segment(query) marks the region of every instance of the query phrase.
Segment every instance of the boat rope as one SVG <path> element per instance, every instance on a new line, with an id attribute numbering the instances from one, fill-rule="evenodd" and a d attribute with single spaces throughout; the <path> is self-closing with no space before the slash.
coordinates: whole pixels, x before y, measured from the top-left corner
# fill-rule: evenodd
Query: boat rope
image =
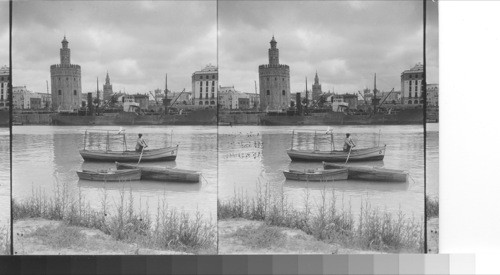
<path id="1" fill-rule="evenodd" d="M 407 174 L 410 179 L 412 180 L 413 184 L 416 184 L 416 182 L 414 178 L 413 178 L 409 172 Z"/>
<path id="2" fill-rule="evenodd" d="M 208 180 L 203 176 L 204 175 L 200 173 L 200 175 L 205 181 L 207 185 L 209 184 Z"/>

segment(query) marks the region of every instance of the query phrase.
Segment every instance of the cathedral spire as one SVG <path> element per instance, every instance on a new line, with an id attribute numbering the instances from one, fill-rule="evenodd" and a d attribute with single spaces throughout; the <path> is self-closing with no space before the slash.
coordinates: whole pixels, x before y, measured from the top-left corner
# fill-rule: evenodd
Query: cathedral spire
<path id="1" fill-rule="evenodd" d="M 315 84 L 319 84 L 319 79 L 318 74 L 316 69 L 315 82 Z"/>
<path id="2" fill-rule="evenodd" d="M 105 81 L 107 81 L 104 83 L 109 85 L 110 83 L 109 72 L 107 72 L 106 79 Z"/>

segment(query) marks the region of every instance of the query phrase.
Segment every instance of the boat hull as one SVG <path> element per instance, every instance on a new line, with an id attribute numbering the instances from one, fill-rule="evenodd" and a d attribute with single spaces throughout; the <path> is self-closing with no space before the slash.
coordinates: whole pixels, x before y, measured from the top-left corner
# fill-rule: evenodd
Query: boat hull
<path id="1" fill-rule="evenodd" d="M 350 152 L 338 151 L 316 151 L 296 150 L 292 149 L 286 151 L 292 161 L 304 161 L 319 162 L 323 161 L 328 162 L 345 162 L 349 156 L 348 161 L 368 161 L 383 160 L 385 155 L 386 145 L 383 146 L 370 148 L 360 149 L 354 149 Z"/>
<path id="2" fill-rule="evenodd" d="M 178 145 L 174 147 L 170 147 L 158 149 L 144 150 L 141 158 L 141 152 L 131 151 L 113 151 L 91 150 L 79 150 L 80 154 L 84 160 L 89 161 L 93 161 L 114 162 L 118 161 L 123 162 L 138 162 L 140 158 L 140 162 L 157 161 L 174 161 L 176 158 L 178 149 Z"/>
<path id="3" fill-rule="evenodd" d="M 347 180 L 348 176 L 348 170 L 344 168 L 342 169 L 336 169 L 316 171 L 312 172 L 291 170 L 283 172 L 286 179 L 290 180 L 307 181 L 326 181 L 343 180 Z"/>
<path id="4" fill-rule="evenodd" d="M 141 169 L 128 169 L 126 170 L 114 171 L 110 173 L 104 172 L 87 171 L 85 170 L 81 171 L 77 171 L 78 178 L 83 180 L 98 181 L 114 182 L 121 181 L 125 181 L 140 180 L 141 176 Z"/>
<path id="5" fill-rule="evenodd" d="M 180 169 L 171 168 L 155 167 L 151 167 L 128 164 L 116 162 L 116 166 L 118 170 L 125 169 L 141 169 L 141 179 L 145 180 L 149 180 L 165 182 L 175 182 L 198 183 L 200 180 L 200 173 L 196 171 Z"/>
<path id="6" fill-rule="evenodd" d="M 376 167 L 364 166 L 350 166 L 324 162 L 323 165 L 324 169 L 339 169 L 344 168 L 348 169 L 348 179 L 371 181 L 396 182 L 407 182 L 408 173 L 402 170 L 390 169 Z"/>

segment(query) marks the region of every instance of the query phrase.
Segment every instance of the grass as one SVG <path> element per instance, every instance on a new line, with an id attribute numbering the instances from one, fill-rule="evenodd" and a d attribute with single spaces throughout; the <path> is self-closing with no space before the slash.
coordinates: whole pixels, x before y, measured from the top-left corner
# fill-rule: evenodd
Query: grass
<path id="1" fill-rule="evenodd" d="M 148 206 L 138 211 L 134 210 L 134 198 L 131 190 L 126 194 L 125 188 L 120 189 L 120 199 L 114 208 L 110 206 L 105 188 L 101 200 L 100 210 L 93 209 L 79 191 L 76 198 L 70 194 L 67 186 L 56 182 L 54 196 L 49 198 L 40 191 L 32 190 L 32 196 L 21 202 L 13 201 L 12 215 L 14 220 L 30 218 L 42 218 L 50 220 L 64 221 L 67 225 L 98 229 L 111 236 L 115 240 L 138 244 L 143 247 L 153 249 L 172 250 L 198 254 L 216 253 L 216 225 L 210 220 L 205 219 L 198 211 L 193 217 L 185 212 L 169 208 L 164 199 L 159 202 L 155 214 L 151 215 Z M 61 244 L 58 240 L 54 240 L 55 244 Z M 71 232 L 65 232 L 69 237 Z"/>
<path id="2" fill-rule="evenodd" d="M 241 193 L 235 192 L 234 198 L 224 201 L 218 201 L 218 219 L 244 218 L 250 220 L 264 221 L 269 225 L 299 229 L 319 240 L 341 244 L 347 247 L 387 252 L 423 252 L 424 243 L 423 232 L 423 224 L 407 217 L 400 211 L 395 217 L 388 213 L 372 208 L 367 202 L 363 203 L 358 220 L 354 219 L 351 209 L 337 209 L 335 203 L 337 198 L 333 189 L 327 190 L 326 188 L 321 191 L 321 200 L 314 205 L 309 200 L 309 192 L 306 188 L 302 209 L 300 211 L 289 202 L 283 192 L 271 193 L 269 184 L 257 183 L 257 195 L 251 198 Z"/>
<path id="3" fill-rule="evenodd" d="M 279 228 L 263 224 L 257 227 L 254 227 L 250 225 L 239 228 L 230 236 L 235 237 L 242 240 L 244 244 L 249 246 L 253 248 L 269 248 L 275 246 L 281 246 L 285 244 L 286 240 L 286 236 Z"/>
<path id="4" fill-rule="evenodd" d="M 439 217 L 439 199 L 437 198 L 431 198 L 427 196 L 425 197 L 426 211 L 426 218 L 428 219 L 436 217 Z"/>
<path id="5" fill-rule="evenodd" d="M 34 232 L 30 233 L 27 237 L 31 237 L 35 236 L 42 240 L 45 244 L 53 246 L 55 248 L 68 248 L 77 246 L 80 247 L 85 245 L 85 241 L 86 239 L 84 234 L 79 231 L 77 227 L 69 227 L 65 225 L 60 225 L 56 228 L 46 226 L 37 228 Z"/>

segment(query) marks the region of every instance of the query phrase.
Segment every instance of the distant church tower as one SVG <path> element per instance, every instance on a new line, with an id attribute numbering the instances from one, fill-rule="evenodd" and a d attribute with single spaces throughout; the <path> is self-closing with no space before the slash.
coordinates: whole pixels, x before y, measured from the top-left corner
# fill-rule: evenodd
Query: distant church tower
<path id="1" fill-rule="evenodd" d="M 319 78 L 316 70 L 315 80 L 314 78 L 314 84 L 312 86 L 312 99 L 314 100 L 318 100 L 321 94 L 322 94 L 321 85 L 319 82 Z"/>
<path id="2" fill-rule="evenodd" d="M 276 45 L 277 43 L 273 36 L 270 42 L 271 47 L 268 52 L 269 58 L 269 64 L 261 65 L 259 67 L 260 105 L 261 110 L 266 111 L 288 109 L 290 102 L 290 71 L 288 65 L 279 64 L 279 51 Z"/>
<path id="3" fill-rule="evenodd" d="M 51 82 L 51 86 L 52 108 L 55 110 L 71 110 L 78 109 L 81 104 L 81 69 L 79 65 L 71 64 L 70 57 L 70 50 L 68 47 L 68 42 L 65 36 L 62 42 L 62 47 L 60 50 L 60 64 L 50 65 Z"/>
<path id="4" fill-rule="evenodd" d="M 107 73 L 105 83 L 103 86 L 103 99 L 106 101 L 110 100 L 111 96 L 112 96 L 113 92 L 112 86 L 110 82 L 109 73 Z"/>

